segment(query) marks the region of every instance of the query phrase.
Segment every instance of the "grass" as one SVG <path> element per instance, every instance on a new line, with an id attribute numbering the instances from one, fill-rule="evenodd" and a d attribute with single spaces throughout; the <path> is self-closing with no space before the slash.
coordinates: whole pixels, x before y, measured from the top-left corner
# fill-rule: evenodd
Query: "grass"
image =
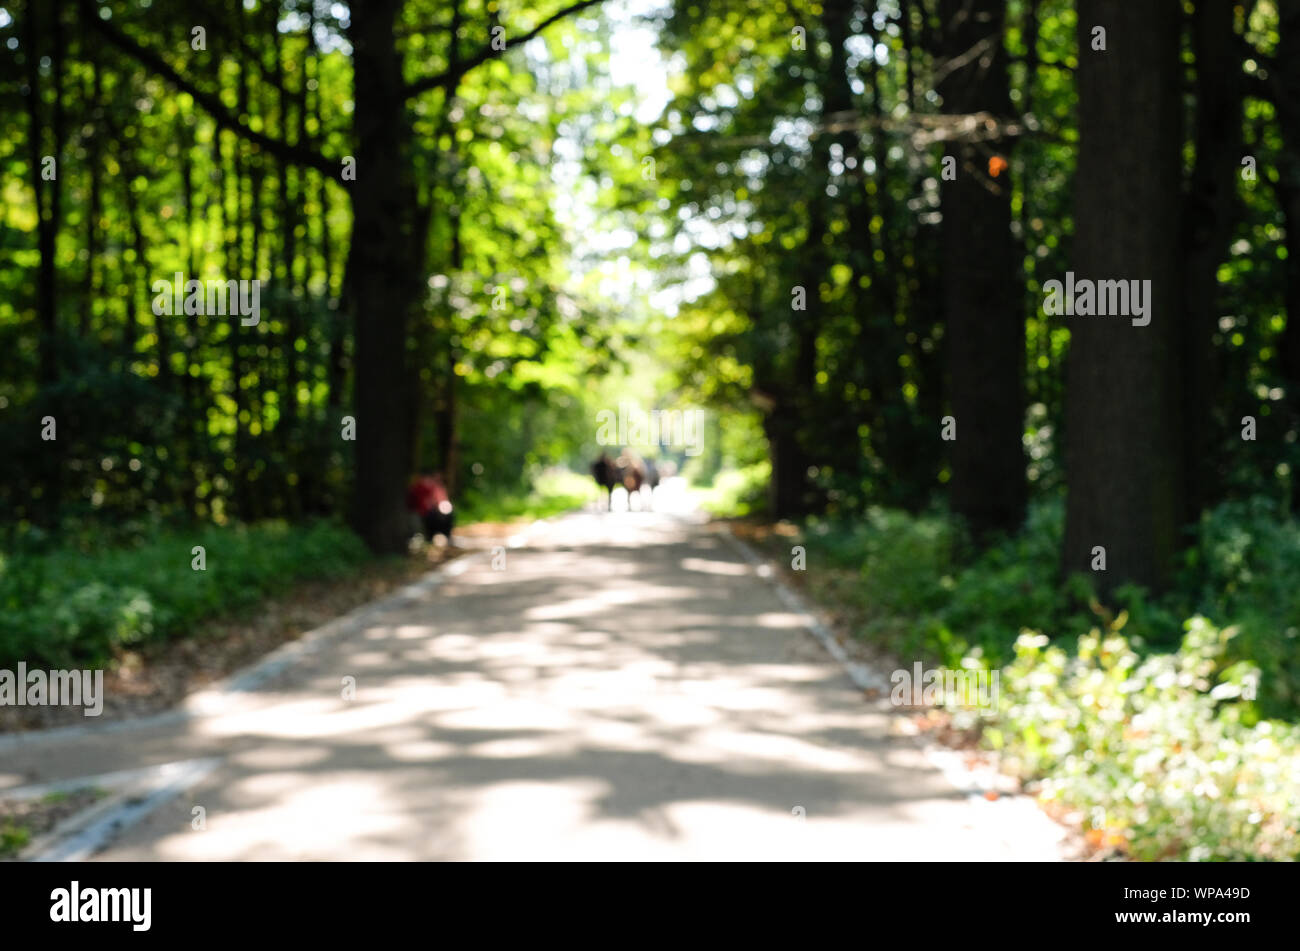
<path id="1" fill-rule="evenodd" d="M 18 854 L 31 840 L 31 832 L 26 826 L 7 820 L 0 824 L 0 858 L 10 858 Z"/>
<path id="2" fill-rule="evenodd" d="M 287 589 L 299 581 L 347 576 L 371 558 L 359 539 L 340 524 L 322 521 L 297 525 L 274 522 L 249 526 L 203 527 L 188 531 L 163 531 L 112 548 L 73 543 L 14 550 L 0 555 L 0 668 L 12 668 L 18 661 L 57 668 L 105 665 L 119 650 L 186 636 L 199 621 L 223 613 L 251 609 L 267 596 Z"/>

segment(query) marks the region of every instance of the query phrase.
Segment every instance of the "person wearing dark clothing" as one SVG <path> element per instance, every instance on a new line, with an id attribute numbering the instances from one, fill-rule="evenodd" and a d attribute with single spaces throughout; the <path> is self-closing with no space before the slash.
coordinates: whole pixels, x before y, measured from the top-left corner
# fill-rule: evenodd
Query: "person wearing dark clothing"
<path id="1" fill-rule="evenodd" d="M 596 482 L 607 494 L 607 510 L 612 512 L 612 492 L 614 487 L 622 482 L 622 473 L 617 464 L 609 456 L 606 452 L 602 451 L 601 455 L 593 464 L 591 468 L 592 474 Z"/>

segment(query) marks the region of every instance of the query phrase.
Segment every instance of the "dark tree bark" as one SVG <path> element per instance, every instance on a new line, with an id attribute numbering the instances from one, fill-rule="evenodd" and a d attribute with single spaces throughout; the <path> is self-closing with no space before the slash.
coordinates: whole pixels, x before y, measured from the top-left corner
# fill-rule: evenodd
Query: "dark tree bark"
<path id="1" fill-rule="evenodd" d="M 43 139 L 45 128 L 42 117 L 45 84 L 40 73 L 39 62 L 48 44 L 42 43 L 43 32 L 38 17 L 43 10 L 57 22 L 57 10 L 46 6 L 39 0 L 28 0 L 24 14 L 24 30 L 23 39 L 27 73 L 28 157 L 32 186 L 36 195 L 38 259 L 37 279 L 38 380 L 44 386 L 53 384 L 58 376 L 58 340 L 55 256 L 58 226 L 60 180 L 58 176 L 64 170 L 56 166 L 56 177 L 48 182 L 43 177 Z M 54 95 L 57 101 L 61 95 L 59 84 L 60 74 L 54 74 Z M 58 141 L 55 154 L 56 163 L 63 161 Z M 52 133 L 56 139 L 62 139 L 57 124 Z"/>
<path id="2" fill-rule="evenodd" d="M 58 382 L 60 364 L 56 272 L 57 237 L 61 221 L 61 178 L 64 173 L 64 118 L 62 100 L 62 41 L 59 9 L 46 7 L 37 0 L 29 0 L 24 11 L 23 44 L 26 64 L 28 128 L 28 164 L 36 200 L 38 264 L 36 278 L 37 379 L 41 388 L 51 388 Z M 43 444 L 45 472 L 41 480 L 40 502 L 32 513 L 50 525 L 56 520 L 63 493 L 64 439 Z M 53 114 L 49 126 L 56 162 L 54 180 L 44 179 L 42 142 L 47 129 L 43 116 L 45 95 L 39 63 L 48 50 L 52 53 Z M 56 392 L 47 396 L 43 409 L 66 429 L 70 421 L 63 418 L 63 404 Z M 50 19 L 43 25 L 37 18 L 43 11 Z"/>
<path id="3" fill-rule="evenodd" d="M 356 458 L 351 517 L 352 526 L 374 552 L 403 552 L 409 531 L 403 491 L 411 470 L 406 348 L 409 314 L 423 262 L 411 259 L 416 237 L 415 195 L 409 162 L 410 125 L 405 107 L 401 61 L 395 44 L 394 23 L 401 0 L 375 0 L 353 6 L 349 37 L 353 47 L 356 180 L 351 194 L 354 226 L 348 268 L 354 305 Z"/>
<path id="4" fill-rule="evenodd" d="M 1181 358 L 1183 276 L 1180 259 L 1181 164 L 1180 13 L 1177 0 L 1080 0 L 1078 21 L 1079 65 L 1077 74 L 1080 144 L 1075 185 L 1074 271 L 1080 280 L 1151 280 L 1150 324 L 1134 327 L 1128 317 L 1066 316 L 1071 331 L 1066 400 L 1066 468 L 1068 496 L 1063 569 L 1089 573 L 1095 546 L 1105 548 L 1108 569 L 1091 575 L 1103 596 L 1129 581 L 1157 590 L 1166 586 L 1180 542 L 1183 489 Z M 1092 51 L 1093 27 L 1105 26 L 1107 49 Z"/>
<path id="5" fill-rule="evenodd" d="M 1284 303 L 1287 315 L 1285 328 L 1278 345 L 1277 367 L 1285 385 L 1286 396 L 1284 407 L 1288 428 L 1300 429 L 1300 2 L 1280 4 L 1279 44 L 1273 68 L 1275 74 L 1270 92 L 1275 106 L 1284 146 L 1275 187 L 1284 216 L 1288 254 L 1284 274 Z M 1293 476 L 1291 493 L 1293 509 L 1300 501 L 1300 479 Z"/>
<path id="6" fill-rule="evenodd" d="M 1197 0 L 1192 26 L 1197 92 L 1195 144 L 1196 161 L 1183 210 L 1183 243 L 1187 285 L 1183 370 L 1184 394 L 1184 471 L 1186 485 L 1184 521 L 1192 522 L 1219 497 L 1222 466 L 1217 451 L 1226 418 L 1215 419 L 1215 408 L 1223 404 L 1214 338 L 1220 316 L 1217 270 L 1225 258 L 1237 216 L 1236 185 L 1242 152 L 1242 66 L 1235 32 L 1232 0 Z"/>
<path id="7" fill-rule="evenodd" d="M 960 135 L 953 139 L 947 154 L 956 160 L 955 178 L 941 182 L 941 264 L 951 412 L 956 421 L 956 438 L 951 444 L 951 504 L 954 512 L 966 520 L 977 542 L 1000 532 L 1015 532 L 1023 522 L 1027 493 L 1023 444 L 1025 336 L 1023 310 L 1011 225 L 1010 141 L 995 136 L 980 144 Z M 943 98 L 943 113 L 954 117 L 985 113 L 998 122 L 1012 118 L 1003 38 L 1005 3 L 994 0 L 943 0 L 939 92 Z"/>
<path id="8" fill-rule="evenodd" d="M 800 442 L 799 434 L 804 425 L 800 415 L 785 404 L 781 404 L 764 416 L 764 429 L 768 442 L 772 473 L 769 491 L 769 505 L 775 518 L 796 517 L 807 512 L 807 476 L 808 460 Z"/>

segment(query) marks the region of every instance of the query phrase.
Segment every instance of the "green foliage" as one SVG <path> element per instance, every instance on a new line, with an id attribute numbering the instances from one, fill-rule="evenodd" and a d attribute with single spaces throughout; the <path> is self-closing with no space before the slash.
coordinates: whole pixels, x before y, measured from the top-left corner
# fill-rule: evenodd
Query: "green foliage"
<path id="1" fill-rule="evenodd" d="M 993 662 L 1009 658 L 1012 639 L 1021 628 L 1061 614 L 1066 601 L 1056 578 L 1063 513 L 1059 504 L 1041 503 L 1031 511 L 1026 531 L 972 558 L 964 534 L 945 514 L 916 515 L 873 507 L 855 521 L 814 520 L 806 527 L 810 542 L 830 564 L 842 570 L 824 575 L 810 572 L 809 583 L 834 598 L 851 605 L 860 621 L 862 636 L 911 652 L 919 652 L 954 667 L 971 651 Z"/>
<path id="2" fill-rule="evenodd" d="M 0 822 L 0 859 L 10 858 L 20 852 L 31 840 L 30 830 L 23 826 L 8 820 Z"/>
<path id="3" fill-rule="evenodd" d="M 723 470 L 717 474 L 707 488 L 696 493 L 698 504 L 713 515 L 730 517 L 756 514 L 766 511 L 766 491 L 771 475 L 770 463 L 763 460 L 743 468 Z M 690 476 L 689 467 L 685 475 Z"/>
<path id="4" fill-rule="evenodd" d="M 31 119 L 16 97 L 0 145 L 8 169 L 0 202 L 0 498 L 3 521 L 55 530 L 69 517 L 109 526 L 132 519 L 259 520 L 343 513 L 349 493 L 354 444 L 340 440 L 340 418 L 355 412 L 350 202 L 337 170 L 302 167 L 226 129 L 200 104 L 84 23 L 76 4 L 30 4 L 0 23 L 0 87 L 13 91 L 30 81 L 26 67 L 43 61 Z M 415 374 L 399 398 L 418 409 L 412 448 L 415 464 L 456 469 L 454 482 L 479 494 L 526 494 L 525 472 L 585 456 L 595 427 L 590 377 L 640 342 L 610 317 L 619 310 L 576 254 L 574 212 L 558 199 L 580 175 L 587 139 L 645 142 L 648 135 L 602 115 L 631 110 L 631 90 L 611 88 L 602 40 L 609 28 L 590 15 L 552 23 L 535 44 L 468 70 L 450 90 L 432 90 L 409 101 L 411 175 L 429 214 L 415 240 L 426 250 L 412 280 L 427 289 L 411 317 L 407 356 Z M 347 21 L 297 3 L 238 4 L 208 11 L 206 55 L 192 56 L 180 0 L 155 0 L 150 8 L 102 10 L 105 27 L 182 70 L 189 81 L 273 139 L 298 142 L 333 158 L 355 153 L 354 74 Z M 432 0 L 406 0 L 398 6 L 397 53 L 411 80 L 449 69 L 458 49 L 462 60 L 503 16 L 493 5 L 464 4 L 450 23 Z M 178 272 L 197 279 L 261 279 L 261 321 L 253 328 L 214 314 L 154 316 L 147 290 Z M 54 313 L 41 314 L 37 189 L 53 216 Z M 37 185 L 28 140 L 59 158 L 57 179 Z M 514 6 L 509 17 L 511 35 L 553 15 L 554 9 Z M 57 441 L 38 438 L 46 414 L 58 419 Z M 626 152 L 624 177 L 640 182 L 638 158 Z M 45 376 L 41 357 L 49 352 L 56 372 Z M 40 332 L 45 316 L 54 330 L 49 341 Z"/>
<path id="5" fill-rule="evenodd" d="M 1203 516 L 1199 529 L 1199 544 L 1187 553 L 1186 584 L 1192 591 L 1197 609 L 1211 617 L 1230 620 L 1239 631 L 1226 654 L 1230 660 L 1249 660 L 1261 668 L 1259 707 L 1262 716 L 1286 715 L 1300 709 L 1300 524 L 1285 516 L 1271 499 L 1258 497 L 1247 500 L 1227 502 Z"/>
<path id="6" fill-rule="evenodd" d="M 1142 657 L 1119 631 L 1121 621 L 1078 638 L 1074 656 L 1034 631 L 1017 638 L 1015 661 L 1002 671 L 997 714 L 985 725 L 984 736 L 1004 754 L 1004 763 L 1025 778 L 1042 779 L 1042 797 L 1083 811 L 1096 842 L 1122 842 L 1133 858 L 1195 860 L 1300 859 L 1300 798 L 1300 728 L 1275 721 L 1254 721 L 1248 701 L 1242 700 L 1242 679 L 1253 675 L 1249 670 L 1223 667 L 1237 629 L 1218 628 L 1199 615 L 1186 621 L 1186 635 L 1177 651 Z"/>
<path id="7" fill-rule="evenodd" d="M 224 612 L 246 610 L 263 598 L 302 580 L 343 576 L 368 557 L 359 539 L 333 522 L 320 521 L 293 527 L 278 522 L 203 529 L 190 533 L 168 532 L 131 546 L 83 551 L 69 545 L 40 551 L 18 549 L 0 557 L 0 667 L 12 667 L 17 661 L 59 667 L 105 664 L 122 648 L 189 635 L 197 621 Z M 206 571 L 192 569 L 193 546 L 205 548 Z"/>
<path id="8" fill-rule="evenodd" d="M 528 481 L 531 488 L 515 493 L 495 491 L 487 495 L 468 490 L 457 510 L 458 525 L 476 522 L 503 522 L 515 520 L 544 518 L 582 507 L 592 501 L 599 491 L 591 477 L 560 469 L 549 469 L 536 474 Z"/>

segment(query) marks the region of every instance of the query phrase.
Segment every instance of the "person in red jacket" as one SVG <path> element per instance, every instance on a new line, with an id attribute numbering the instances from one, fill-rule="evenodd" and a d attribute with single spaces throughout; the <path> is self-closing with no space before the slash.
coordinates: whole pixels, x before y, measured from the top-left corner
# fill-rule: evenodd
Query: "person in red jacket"
<path id="1" fill-rule="evenodd" d="M 407 507 L 420 517 L 426 539 L 431 543 L 436 535 L 441 534 L 445 536 L 448 546 L 452 544 L 452 532 L 454 517 L 454 510 L 445 485 L 440 475 L 433 473 L 424 473 L 413 481 L 408 490 L 406 500 Z"/>

